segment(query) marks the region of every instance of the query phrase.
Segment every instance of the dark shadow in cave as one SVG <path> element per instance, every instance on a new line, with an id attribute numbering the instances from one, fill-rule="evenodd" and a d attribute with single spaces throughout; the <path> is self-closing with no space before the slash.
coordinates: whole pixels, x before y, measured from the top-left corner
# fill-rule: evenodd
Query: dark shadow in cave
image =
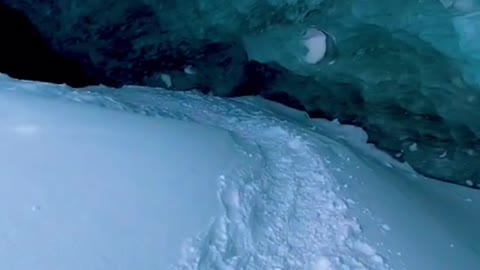
<path id="1" fill-rule="evenodd" d="M 73 87 L 83 87 L 89 85 L 96 84 L 95 80 L 91 79 L 84 70 L 80 64 L 68 59 L 53 51 L 43 39 L 39 33 L 27 17 L 20 11 L 11 8 L 0 2 L 0 73 L 4 73 L 12 77 L 19 79 L 42 81 L 56 83 L 65 83 Z"/>

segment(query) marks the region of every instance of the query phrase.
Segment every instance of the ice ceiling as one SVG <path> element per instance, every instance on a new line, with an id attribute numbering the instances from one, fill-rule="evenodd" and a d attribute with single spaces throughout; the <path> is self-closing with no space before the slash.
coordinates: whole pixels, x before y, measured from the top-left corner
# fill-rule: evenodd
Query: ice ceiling
<path id="1" fill-rule="evenodd" d="M 180 90 L 199 88 L 219 95 L 230 96 L 257 94 L 306 111 L 313 117 L 333 119 L 363 127 L 369 135 L 369 140 L 398 159 L 407 161 L 419 172 L 431 177 L 473 187 L 480 187 L 480 28 L 480 1 L 474 0 L 303 0 L 191 0 L 137 0 L 109 1 L 87 0 L 3 0 L 5 6 L 21 12 L 32 24 L 50 50 L 81 67 L 82 78 L 91 82 L 115 86 L 134 84 L 165 87 Z M 9 73 L 8 67 L 0 71 Z"/>

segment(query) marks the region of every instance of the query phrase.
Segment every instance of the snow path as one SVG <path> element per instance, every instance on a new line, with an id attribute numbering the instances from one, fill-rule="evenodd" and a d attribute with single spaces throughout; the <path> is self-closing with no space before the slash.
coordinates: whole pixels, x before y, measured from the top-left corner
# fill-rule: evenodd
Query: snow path
<path id="1" fill-rule="evenodd" d="M 93 92 L 65 92 L 62 86 L 57 86 L 58 91 L 54 90 L 39 93 L 29 82 L 21 85 L 12 85 L 12 89 L 23 89 L 45 95 L 58 96 L 83 103 L 92 103 L 96 105 L 158 117 L 170 117 L 219 127 L 230 131 L 236 139 L 245 156 L 245 165 L 230 169 L 231 173 L 218 177 L 222 187 L 219 193 L 225 213 L 215 220 L 208 232 L 195 238 L 185 249 L 181 262 L 172 269 L 217 269 L 221 270 L 240 269 L 250 270 L 303 269 L 321 270 L 340 269 L 390 269 L 380 256 L 360 237 L 361 229 L 356 220 L 347 214 L 347 204 L 336 192 L 339 187 L 334 177 L 329 175 L 326 163 L 314 145 L 318 143 L 308 130 L 303 130 L 296 125 L 281 119 L 267 111 L 259 110 L 258 105 L 244 101 L 227 100 L 219 98 L 202 96 L 195 93 L 174 92 L 157 89 L 157 93 L 137 87 L 130 87 L 114 92 L 97 87 L 92 88 Z"/>
<path id="2" fill-rule="evenodd" d="M 204 254 L 195 254 L 193 258 L 200 258 L 197 269 L 316 269 L 319 260 L 328 260 L 332 265 L 344 262 L 361 270 L 361 264 L 351 256 L 352 252 L 349 248 L 350 235 L 360 232 L 357 223 L 345 216 L 346 205 L 332 190 L 332 178 L 325 173 L 323 162 L 311 150 L 304 139 L 293 131 L 279 126 L 276 122 L 263 120 L 264 126 L 259 127 L 246 118 L 242 121 L 240 117 L 235 125 L 245 127 L 245 139 L 257 142 L 261 155 L 250 157 L 259 160 L 260 166 L 239 183 L 237 179 L 227 180 L 225 185 L 236 185 L 223 191 L 224 205 L 226 216 L 221 219 L 208 237 L 208 243 L 216 243 L 209 247 L 210 253 Z M 253 131 L 257 131 L 255 138 L 247 138 Z M 239 243 L 248 243 L 244 246 L 238 246 Z M 203 245 L 198 251 L 206 250 Z M 184 269 L 195 269 L 195 267 L 185 267 Z"/>

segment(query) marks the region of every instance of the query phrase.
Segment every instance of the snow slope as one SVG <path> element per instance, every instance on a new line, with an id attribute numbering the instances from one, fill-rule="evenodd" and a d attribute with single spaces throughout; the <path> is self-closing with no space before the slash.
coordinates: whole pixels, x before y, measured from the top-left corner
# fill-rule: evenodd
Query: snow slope
<path id="1" fill-rule="evenodd" d="M 356 129 L 329 122 L 308 120 L 302 113 L 256 98 L 224 99 L 189 93 L 137 87 L 126 87 L 119 91 L 98 87 L 72 91 L 63 86 L 17 81 L 0 76 L 1 164 L 9 164 L 0 172 L 1 208 L 0 239 L 0 269 L 164 269 L 172 262 L 171 269 L 308 269 L 316 270 L 355 269 L 478 269 L 480 265 L 480 196 L 478 191 L 425 179 L 412 172 L 406 165 L 397 163 L 365 143 L 365 134 Z"/>
<path id="2" fill-rule="evenodd" d="M 236 155 L 235 143 L 226 133 L 218 130 L 166 119 L 160 121 L 130 114 L 28 96 L 23 94 L 0 91 L 0 164 L 4 164 L 0 172 L 0 269 L 67 269 L 71 270 L 100 269 L 164 269 L 181 255 L 181 246 L 184 240 L 207 229 L 214 216 L 220 213 L 216 191 L 219 185 L 217 178 L 235 163 Z M 212 150 L 217 155 L 210 155 Z"/>

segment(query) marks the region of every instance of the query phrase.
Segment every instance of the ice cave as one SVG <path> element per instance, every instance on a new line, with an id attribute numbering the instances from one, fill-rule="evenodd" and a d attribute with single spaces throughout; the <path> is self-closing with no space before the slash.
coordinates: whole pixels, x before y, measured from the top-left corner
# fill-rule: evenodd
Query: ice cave
<path id="1" fill-rule="evenodd" d="M 104 0 L 0 0 L 0 164 L 0 269 L 13 270 L 334 270 L 480 270 L 480 0 L 191 0 Z"/>

